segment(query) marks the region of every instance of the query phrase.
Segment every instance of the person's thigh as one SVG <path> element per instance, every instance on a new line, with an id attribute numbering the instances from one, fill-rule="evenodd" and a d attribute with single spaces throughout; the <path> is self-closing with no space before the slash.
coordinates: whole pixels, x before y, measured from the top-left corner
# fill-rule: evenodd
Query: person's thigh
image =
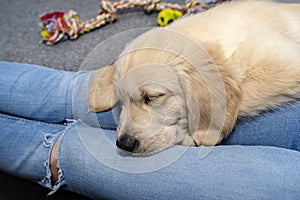
<path id="1" fill-rule="evenodd" d="M 64 119 L 72 117 L 72 86 L 74 77 L 77 73 L 59 70 L 33 65 L 8 62 L 0 62 L 0 112 L 36 120 L 48 122 L 62 122 Z"/>
<path id="2" fill-rule="evenodd" d="M 79 119 L 90 125 L 110 129 L 116 129 L 117 125 L 117 120 L 119 111 L 118 107 L 108 111 L 99 113 L 93 113 L 88 111 L 87 102 L 89 83 L 94 71 L 87 71 L 69 72 L 61 70 L 57 70 L 45 67 L 33 65 L 10 62 L 0 62 L 0 112 L 12 115 L 35 120 L 54 123 L 60 123 L 67 119 Z"/>
<path id="3" fill-rule="evenodd" d="M 111 199 L 224 199 L 296 199 L 300 193 L 300 187 L 298 183 L 300 176 L 300 152 L 281 148 L 261 146 L 224 145 L 215 147 L 190 147 L 176 146 L 157 154 L 145 157 L 136 157 L 120 152 L 115 145 L 115 132 L 88 127 L 84 123 L 77 122 L 75 131 L 64 134 L 60 143 L 58 153 L 59 166 L 63 172 L 63 178 L 66 182 L 66 189 L 83 194 L 96 199 L 106 198 Z"/>
<path id="4" fill-rule="evenodd" d="M 245 119 L 240 119 L 237 124 L 233 131 L 226 139 L 222 141 L 222 144 L 235 145 L 258 145 L 273 146 L 285 148 L 300 151 L 300 101 L 290 104 L 284 107 L 265 112 L 260 115 L 256 117 Z"/>
<path id="5" fill-rule="evenodd" d="M 129 199 L 133 198 L 140 199 L 146 198 L 159 199 L 181 198 L 191 199 L 195 197 L 200 198 L 218 199 L 222 198 L 229 199 L 277 199 L 292 199 L 299 195 L 300 188 L 298 182 L 300 176 L 299 172 L 300 152 L 272 147 L 254 147 L 233 145 L 212 147 L 190 147 L 176 146 L 154 155 L 145 157 L 135 157 L 119 152 L 115 145 L 116 132 L 91 127 L 80 121 L 70 121 L 66 126 L 32 121 L 0 114 L 0 126 L 4 127 L 0 135 L 0 169 L 15 175 L 38 183 L 55 191 L 63 186 L 68 190 L 94 198 Z M 61 136 L 57 152 L 59 175 L 59 179 L 55 185 L 51 185 L 51 174 L 49 168 L 50 153 L 53 145 L 59 136 Z"/>

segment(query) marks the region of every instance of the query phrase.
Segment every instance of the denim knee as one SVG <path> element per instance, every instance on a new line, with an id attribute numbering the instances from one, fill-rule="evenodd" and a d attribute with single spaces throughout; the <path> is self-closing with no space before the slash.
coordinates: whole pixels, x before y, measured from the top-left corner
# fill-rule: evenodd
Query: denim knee
<path id="1" fill-rule="evenodd" d="M 0 140 L 0 160 L 1 158 L 0 169 L 6 172 L 38 183 L 53 190 L 53 186 L 51 182 L 50 161 L 50 155 L 53 145 L 57 139 L 70 125 L 66 125 L 52 124 L 24 119 L 2 114 L 0 114 L 0 125 L 1 129 Z"/>

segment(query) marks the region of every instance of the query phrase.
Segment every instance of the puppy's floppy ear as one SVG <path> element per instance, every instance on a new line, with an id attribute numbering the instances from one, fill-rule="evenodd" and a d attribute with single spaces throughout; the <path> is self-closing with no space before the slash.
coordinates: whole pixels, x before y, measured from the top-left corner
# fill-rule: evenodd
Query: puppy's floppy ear
<path id="1" fill-rule="evenodd" d="M 114 91 L 115 87 L 113 81 L 114 67 L 115 66 L 111 65 L 109 66 L 103 67 L 96 71 L 96 72 L 92 78 L 92 79 L 89 86 L 88 99 L 88 110 L 91 112 L 98 112 L 107 110 L 111 108 L 115 105 L 116 101 L 115 97 L 114 96 Z"/>
<path id="2" fill-rule="evenodd" d="M 228 71 L 228 68 L 223 66 L 225 62 L 218 56 L 221 56 L 219 52 L 212 52 L 206 49 L 211 59 L 202 59 L 203 62 L 196 66 L 186 65 L 183 71 L 179 72 L 180 82 L 185 100 L 188 119 L 189 132 L 191 137 L 192 137 L 196 146 L 203 145 L 212 146 L 210 145 L 215 145 L 221 141 L 232 129 L 235 124 L 242 98 L 242 93 L 240 85 L 235 79 L 232 72 Z"/>

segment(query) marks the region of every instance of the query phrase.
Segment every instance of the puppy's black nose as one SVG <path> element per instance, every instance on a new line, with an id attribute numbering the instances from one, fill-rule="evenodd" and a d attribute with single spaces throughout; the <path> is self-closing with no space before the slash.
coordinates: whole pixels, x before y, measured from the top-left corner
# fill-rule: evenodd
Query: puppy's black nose
<path id="1" fill-rule="evenodd" d="M 119 146 L 119 148 L 129 152 L 133 152 L 138 149 L 139 143 L 140 142 L 136 139 L 129 136 L 121 136 L 117 139 L 116 144 L 118 148 Z"/>

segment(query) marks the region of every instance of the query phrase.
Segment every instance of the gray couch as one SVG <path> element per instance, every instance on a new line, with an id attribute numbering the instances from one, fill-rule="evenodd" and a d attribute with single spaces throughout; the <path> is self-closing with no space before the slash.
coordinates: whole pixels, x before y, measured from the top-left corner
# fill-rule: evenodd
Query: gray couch
<path id="1" fill-rule="evenodd" d="M 97 62 L 91 64 L 100 66 L 108 64 L 114 60 L 123 47 L 128 41 L 147 29 L 139 29 L 139 32 L 134 31 L 123 33 L 127 30 L 135 30 L 142 27 L 152 27 L 156 25 L 156 13 L 147 16 L 141 9 L 132 9 L 128 11 L 122 11 L 117 22 L 106 26 L 81 36 L 76 41 L 66 41 L 53 46 L 48 46 L 39 43 L 40 38 L 39 15 L 48 12 L 56 10 L 65 11 L 72 9 L 78 12 L 80 19 L 87 20 L 96 16 L 99 7 L 98 0 L 36 0 L 1 0 L 0 25 L 0 60 L 35 64 L 53 68 L 74 71 L 82 69 L 82 62 L 86 65 L 90 64 L 89 57 L 95 48 L 101 48 L 97 50 L 98 56 Z M 28 199 L 32 200 L 37 199 L 87 199 L 79 195 L 64 191 L 60 191 L 52 197 L 46 197 L 48 190 L 37 185 L 2 172 L 0 172 L 0 199 Z M 178 2 L 183 3 L 185 0 L 161 0 L 164 2 Z M 279 0 L 285 2 L 300 2 L 300 0 Z M 121 37 L 112 38 L 111 36 L 121 33 Z M 85 60 L 89 60 L 88 64 Z"/>

